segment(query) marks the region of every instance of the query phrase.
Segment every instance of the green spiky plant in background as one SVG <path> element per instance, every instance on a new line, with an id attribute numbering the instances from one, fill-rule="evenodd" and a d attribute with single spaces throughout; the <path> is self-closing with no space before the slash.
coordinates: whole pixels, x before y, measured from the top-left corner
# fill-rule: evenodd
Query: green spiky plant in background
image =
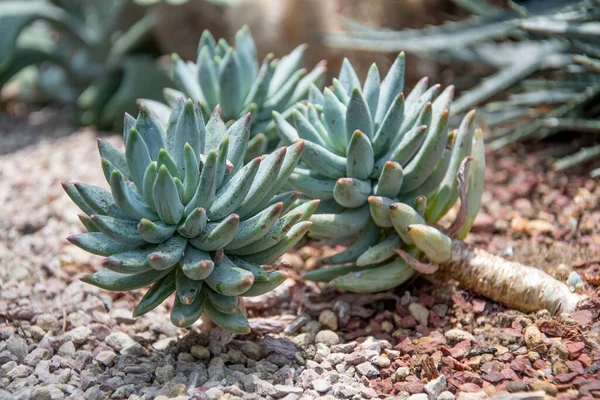
<path id="1" fill-rule="evenodd" d="M 231 46 L 223 39 L 216 41 L 209 31 L 204 31 L 199 43 L 197 63 L 183 61 L 177 56 L 173 55 L 173 76 L 177 89 L 165 89 L 166 104 L 143 99 L 142 102 L 164 120 L 174 105 L 175 98 L 182 95 L 200 101 L 203 115 L 207 120 L 212 109 L 219 103 L 224 120 L 228 123 L 251 111 L 253 116 L 249 146 L 249 155 L 253 156 L 265 153 L 269 142 L 273 145 L 276 135 L 271 116 L 273 111 L 284 112 L 297 102 L 306 98 L 311 84 L 323 85 L 326 74 L 326 62 L 320 62 L 310 73 L 301 68 L 302 60 L 306 45 L 300 45 L 289 54 L 280 59 L 275 59 L 272 53 L 267 55 L 260 66 L 257 59 L 255 44 L 249 29 L 245 26 L 237 32 L 235 39 L 235 48 Z"/>
<path id="2" fill-rule="evenodd" d="M 304 140 L 305 149 L 301 157 L 301 163 L 290 177 L 289 185 L 310 197 L 324 200 L 312 218 L 312 237 L 332 239 L 356 238 L 344 252 L 320 260 L 319 264 L 340 265 L 306 273 L 304 277 L 311 280 L 328 281 L 341 288 L 361 292 L 374 292 L 393 288 L 410 278 L 416 270 L 434 272 L 417 261 L 422 251 L 433 263 L 448 261 L 451 255 L 451 239 L 434 225 L 453 206 L 462 190 L 464 194 L 464 212 L 447 234 L 465 238 L 479 209 L 483 186 L 484 152 L 481 132 L 475 135 L 474 112 L 467 114 L 458 130 L 448 133 L 449 110 L 453 95 L 453 87 L 449 87 L 440 93 L 440 85 L 428 86 L 428 79 L 422 79 L 405 98 L 403 94 L 405 58 L 401 52 L 382 82 L 376 64 L 371 67 L 362 86 L 350 62 L 345 59 L 338 79 L 333 79 L 333 90 L 327 88 L 322 92 L 312 85 L 307 104 L 298 104 L 291 114 L 291 123 L 275 111 L 274 120 L 283 143 L 288 145 Z M 470 179 L 459 187 L 457 177 L 465 159 L 471 160 L 474 167 L 469 179 L 462 170 L 463 180 Z"/>
<path id="3" fill-rule="evenodd" d="M 598 99 L 600 99 L 600 32 L 597 28 L 600 18 L 598 0 L 529 0 L 516 3 L 509 0 L 507 8 L 500 8 L 485 0 L 453 0 L 474 15 L 464 20 L 415 30 L 394 31 L 373 29 L 348 21 L 348 35 L 323 38 L 327 44 L 335 47 L 383 51 L 396 51 L 400 49 L 450 65 L 465 63 L 468 67 L 492 72 L 482 77 L 480 72 L 463 76 L 456 74 L 462 81 L 461 87 L 468 88 L 454 103 L 453 114 L 459 115 L 476 106 L 480 108 L 479 116 L 491 130 L 490 148 L 498 149 L 511 143 L 544 139 L 561 133 L 573 137 L 572 132 L 580 133 L 575 140 L 566 141 L 540 153 L 540 157 L 559 157 L 553 166 L 558 171 L 597 158 L 600 148 L 594 135 L 600 131 Z M 600 176 L 600 169 L 591 173 Z"/>
<path id="4" fill-rule="evenodd" d="M 140 51 L 154 23 L 152 15 L 144 16 L 144 9 L 128 0 L 106 1 L 102 0 L 86 1 L 60 0 L 56 5 L 46 1 L 4 1 L 0 3 L 0 25 L 2 32 L 0 39 L 0 88 L 24 69 L 31 66 L 29 74 L 19 79 L 21 94 L 25 101 L 34 102 L 56 101 L 72 105 L 76 111 L 76 123 L 109 128 L 121 125 L 123 112 L 135 112 L 137 96 L 160 98 L 163 87 L 170 85 L 170 78 L 157 65 L 151 55 Z"/>
<path id="5" fill-rule="evenodd" d="M 103 170 L 111 191 L 80 183 L 63 184 L 66 192 L 85 214 L 79 217 L 89 232 L 69 237 L 72 243 L 91 253 L 104 256 L 103 269 L 85 277 L 83 281 L 107 290 L 128 291 L 152 285 L 134 311 L 136 317 L 153 309 L 175 292 L 175 300 L 170 320 L 179 327 L 191 326 L 204 312 L 218 327 L 236 333 L 247 333 L 250 329 L 246 318 L 238 308 L 238 296 L 259 296 L 279 286 L 288 276 L 282 271 L 267 272 L 260 264 L 273 262 L 302 238 L 312 224 L 308 219 L 319 204 L 318 200 L 296 205 L 297 192 L 278 193 L 295 167 L 303 148 L 303 142 L 279 149 L 265 157 L 258 157 L 243 165 L 252 122 L 249 113 L 227 127 L 221 118 L 218 106 L 205 126 L 198 103 L 179 98 L 166 126 L 142 106 L 136 119 L 126 114 L 124 125 L 125 153 L 105 141 L 98 140 Z"/>

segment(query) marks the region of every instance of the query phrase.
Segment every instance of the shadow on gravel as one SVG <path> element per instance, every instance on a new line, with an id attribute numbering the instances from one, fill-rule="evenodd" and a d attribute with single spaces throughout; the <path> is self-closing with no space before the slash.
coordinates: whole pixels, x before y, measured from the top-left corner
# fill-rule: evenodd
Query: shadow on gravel
<path id="1" fill-rule="evenodd" d="M 15 116 L 4 113 L 0 113 L 0 155 L 12 153 L 28 146 L 34 145 L 44 140 L 55 139 L 69 135 L 78 129 L 70 120 L 70 114 L 68 109 L 43 108 L 32 112 L 25 116 Z"/>

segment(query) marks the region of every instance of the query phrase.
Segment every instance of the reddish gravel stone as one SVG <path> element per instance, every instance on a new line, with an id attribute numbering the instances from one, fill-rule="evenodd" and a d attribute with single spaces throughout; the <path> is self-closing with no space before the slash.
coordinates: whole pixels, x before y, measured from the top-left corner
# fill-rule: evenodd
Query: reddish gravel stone
<path id="1" fill-rule="evenodd" d="M 472 299 L 473 311 L 473 312 L 478 313 L 480 313 L 484 311 L 487 303 L 486 301 L 478 299 L 474 299 L 473 301 Z"/>
<path id="2" fill-rule="evenodd" d="M 569 373 L 559 374 L 554 376 L 554 379 L 556 382 L 563 383 L 569 382 L 579 374 L 576 372 L 571 372 Z"/>
<path id="3" fill-rule="evenodd" d="M 585 344 L 582 342 L 578 342 L 564 341 L 563 343 L 567 348 L 569 352 L 570 358 L 573 359 L 577 358 L 581 353 L 585 347 Z"/>
<path id="4" fill-rule="evenodd" d="M 478 392 L 482 390 L 482 387 L 473 383 L 465 383 L 461 385 L 458 388 L 460 391 L 472 393 Z"/>
<path id="5" fill-rule="evenodd" d="M 553 320 L 546 320 L 548 321 L 543 321 L 539 324 L 539 328 L 541 332 L 551 337 L 560 337 L 564 334 L 565 330 L 564 326 L 557 321 Z"/>
<path id="6" fill-rule="evenodd" d="M 573 372 L 577 372 L 578 374 L 582 375 L 585 373 L 583 365 L 578 361 L 566 361 L 565 363 L 569 369 Z"/>
<path id="7" fill-rule="evenodd" d="M 580 326 L 585 327 L 592 324 L 593 320 L 593 315 L 591 311 L 587 310 L 580 310 L 575 312 L 572 316 L 573 318 Z"/>
<path id="8" fill-rule="evenodd" d="M 400 382 L 394 384 L 394 389 L 396 392 L 405 391 L 414 394 L 422 393 L 424 390 L 424 384 L 419 382 Z"/>
<path id="9" fill-rule="evenodd" d="M 405 317 L 400 321 L 400 325 L 402 328 L 409 329 L 415 328 L 417 326 L 417 322 L 416 321 L 412 316 L 409 315 Z"/>

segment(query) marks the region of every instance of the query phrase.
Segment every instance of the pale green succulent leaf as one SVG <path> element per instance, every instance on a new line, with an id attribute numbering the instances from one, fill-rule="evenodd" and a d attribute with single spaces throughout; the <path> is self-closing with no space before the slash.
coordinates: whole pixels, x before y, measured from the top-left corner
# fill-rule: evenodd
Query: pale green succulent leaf
<path id="1" fill-rule="evenodd" d="M 370 214 L 368 204 L 358 208 L 346 210 L 342 213 L 328 214 L 313 214 L 310 219 L 313 223 L 310 231 L 322 237 L 338 238 L 354 236 L 360 232 L 366 225 L 370 219 Z"/>
<path id="2" fill-rule="evenodd" d="M 369 223 L 359 234 L 357 239 L 352 243 L 342 252 L 317 260 L 317 265 L 334 265 L 351 263 L 377 243 L 380 236 L 380 230 L 374 223 Z"/>
<path id="3" fill-rule="evenodd" d="M 208 47 L 204 47 L 199 50 L 197 64 L 197 73 L 198 83 L 203 94 L 208 104 L 218 104 L 220 97 L 220 89 L 218 83 L 218 76 L 216 67 L 212 58 L 210 55 L 210 51 Z"/>
<path id="4" fill-rule="evenodd" d="M 374 194 L 377 196 L 392 198 L 396 197 L 400 191 L 403 180 L 404 174 L 401 164 L 393 161 L 387 161 L 383 167 L 377 183 L 374 189 Z"/>
<path id="5" fill-rule="evenodd" d="M 142 137 L 134 127 L 129 133 L 125 151 L 128 168 L 130 172 L 130 177 L 142 195 L 143 182 L 144 174 L 148 165 L 150 164 L 151 160 L 148 148 Z"/>
<path id="6" fill-rule="evenodd" d="M 368 105 L 359 87 L 355 87 L 351 92 L 351 96 L 348 102 L 346 112 L 346 134 L 347 142 L 350 142 L 356 130 L 360 131 L 368 138 L 369 142 L 373 139 L 374 133 L 374 128 Z"/>
<path id="7" fill-rule="evenodd" d="M 189 245 L 186 248 L 183 256 L 179 262 L 182 272 L 189 278 L 193 280 L 203 280 L 211 274 L 214 268 L 214 263 L 209 253 L 197 249 Z"/>
<path id="8" fill-rule="evenodd" d="M 225 250 L 236 249 L 246 246 L 262 238 L 270 230 L 281 214 L 283 209 L 283 203 L 276 203 L 249 219 L 240 222 L 234 238 L 225 246 Z"/>
<path id="9" fill-rule="evenodd" d="M 228 296 L 236 296 L 240 295 L 249 289 L 252 285 L 254 281 L 254 276 L 252 273 L 237 266 L 225 255 L 219 265 L 216 265 L 213 271 L 204 281 L 214 290 L 218 293 Z"/>
<path id="10" fill-rule="evenodd" d="M 370 137 L 359 130 L 355 130 L 350 138 L 346 158 L 346 173 L 348 177 L 355 178 L 361 180 L 366 180 L 372 173 L 374 165 L 374 151 L 371 142 Z"/>
<path id="11" fill-rule="evenodd" d="M 461 240 L 465 239 L 473 224 L 480 209 L 485 179 L 485 149 L 482 129 L 477 129 L 474 134 L 473 152 L 472 150 L 473 160 L 470 167 L 467 195 L 467 215 L 464 224 L 454 237 Z"/>
<path id="12" fill-rule="evenodd" d="M 219 220 L 229 215 L 237 209 L 242 204 L 252 185 L 262 160 L 261 158 L 256 158 L 245 166 L 239 171 L 235 175 L 232 179 L 220 188 L 215 197 L 215 201 L 207 212 L 208 218 L 212 220 Z"/>
<path id="13" fill-rule="evenodd" d="M 448 131 L 447 126 L 449 114 L 446 109 L 439 118 L 430 127 L 427 137 L 419 150 L 412 160 L 404 167 L 404 178 L 402 186 L 402 190 L 407 192 L 415 189 L 421 185 L 431 174 L 438 164 L 430 160 L 439 160 L 443 152 L 447 142 L 447 137 Z"/>
<path id="14" fill-rule="evenodd" d="M 161 221 L 154 222 L 147 219 L 142 219 L 138 225 L 138 229 L 145 241 L 156 244 L 161 243 L 165 241 L 171 237 L 175 231 L 177 227 L 176 225 L 168 225 Z"/>
<path id="15" fill-rule="evenodd" d="M 154 249 L 151 247 L 142 247 L 137 249 L 115 254 L 108 257 L 103 260 L 103 266 L 115 272 L 126 274 L 135 274 L 150 271 L 152 268 L 147 261 L 147 255 Z"/>
<path id="16" fill-rule="evenodd" d="M 356 260 L 356 265 L 360 267 L 380 263 L 388 260 L 396 255 L 395 251 L 401 247 L 401 241 L 399 236 L 392 234 L 384 240 L 371 247 L 360 255 Z"/>
<path id="17" fill-rule="evenodd" d="M 425 224 L 425 221 L 421 215 L 412 207 L 403 203 L 394 203 L 390 206 L 389 211 L 394 228 L 401 238 L 404 243 L 411 245 L 413 241 L 407 233 L 407 229 L 409 225 L 418 224 Z"/>
<path id="18" fill-rule="evenodd" d="M 441 263 L 450 260 L 451 256 L 452 243 L 450 238 L 435 228 L 431 226 L 423 224 L 411 224 L 406 228 L 407 234 L 418 249 L 419 249 L 432 261 L 436 263 Z"/>
<path id="19" fill-rule="evenodd" d="M 339 76 L 339 80 L 341 84 L 345 90 L 349 97 L 353 91 L 353 89 L 361 87 L 360 80 L 357 75 L 353 67 L 348 59 L 344 58 L 340 72 Z"/>
<path id="20" fill-rule="evenodd" d="M 394 143 L 398 143 L 402 140 L 402 136 L 407 132 L 400 131 L 404 118 L 404 98 L 403 94 L 399 94 L 394 100 L 392 104 L 388 110 L 373 139 L 373 147 L 376 157 L 380 156 L 385 149 L 392 139 Z"/>
<path id="21" fill-rule="evenodd" d="M 178 178 L 180 177 L 179 173 L 179 169 L 177 164 L 166 149 L 161 149 L 158 154 L 157 161 L 157 172 L 164 165 L 167 169 L 169 174 L 174 178 Z"/>
<path id="22" fill-rule="evenodd" d="M 208 302 L 206 297 L 201 291 L 191 304 L 185 304 L 180 300 L 179 296 L 175 296 L 175 300 L 171 311 L 170 318 L 171 322 L 176 326 L 182 328 L 188 327 L 195 323 L 206 309 Z"/>
<path id="23" fill-rule="evenodd" d="M 290 53 L 279 60 L 270 83 L 268 94 L 268 98 L 272 96 L 283 87 L 290 78 L 301 66 L 303 56 L 307 46 L 303 44 L 297 47 Z"/>
<path id="24" fill-rule="evenodd" d="M 354 178 L 341 178 L 337 180 L 333 193 L 334 199 L 341 205 L 348 208 L 354 208 L 359 207 L 367 202 L 367 200 L 372 190 L 372 185 L 370 180 L 362 180 Z"/>
<path id="25" fill-rule="evenodd" d="M 368 71 L 366 79 L 364 84 L 363 89 L 364 96 L 369 108 L 370 114 L 372 116 L 376 115 L 378 104 L 380 92 L 380 77 L 379 70 L 376 64 L 374 62 L 370 67 Z M 393 108 L 393 104 L 390 108 Z"/>
<path id="26" fill-rule="evenodd" d="M 432 195 L 432 204 L 428 207 L 427 214 L 427 221 L 437 221 L 452 207 L 458 198 L 458 187 L 456 179 L 462 161 L 471 154 L 473 140 L 475 128 L 475 113 L 473 110 L 464 117 L 455 137 L 455 141 L 447 170 L 441 183 L 437 186 L 437 190 Z"/>
<path id="27" fill-rule="evenodd" d="M 127 161 L 125 155 L 125 153 L 113 145 L 109 142 L 102 139 L 97 140 L 99 152 L 101 157 L 107 160 L 126 177 L 130 178 L 130 174 Z"/>
<path id="28" fill-rule="evenodd" d="M 118 242 L 106 234 L 99 232 L 90 232 L 69 236 L 68 240 L 73 244 L 84 250 L 96 255 L 105 256 L 127 251 L 133 248 L 136 245 L 129 245 Z"/>
<path id="29" fill-rule="evenodd" d="M 135 317 L 145 314 L 158 306 L 172 294 L 175 290 L 175 268 L 170 273 L 162 278 L 152 285 L 152 286 L 145 294 L 134 310 L 132 316 Z"/>
<path id="30" fill-rule="evenodd" d="M 250 297 L 259 296 L 267 293 L 273 290 L 282 284 L 288 278 L 288 274 L 283 271 L 274 271 L 268 273 L 268 281 L 262 282 L 255 281 L 251 288 L 245 292 L 242 296 L 245 297 Z"/>
<path id="31" fill-rule="evenodd" d="M 244 258 L 252 263 L 263 264 L 271 263 L 278 259 L 282 255 L 294 247 L 297 242 L 307 233 L 313 223 L 309 221 L 302 221 L 293 226 L 287 233 L 283 239 L 273 246 L 258 253 L 248 255 Z"/>
<path id="32" fill-rule="evenodd" d="M 166 147 L 166 133 L 164 124 L 159 119 L 157 116 L 150 113 L 146 107 L 141 106 L 134 127 L 142 139 L 147 148 L 149 155 L 152 160 L 156 160 L 158 156 L 158 153 L 161 149 Z M 126 148 L 129 141 L 129 134 L 131 130 L 127 132 L 128 136 L 125 138 Z"/>
<path id="33" fill-rule="evenodd" d="M 332 178 L 339 178 L 345 176 L 346 173 L 347 159 L 336 154 L 324 147 L 314 143 L 307 141 L 304 144 L 304 148 L 301 159 L 314 170 L 324 176 Z"/>
<path id="34" fill-rule="evenodd" d="M 113 197 L 110 192 L 98 187 L 81 183 L 75 183 L 74 185 L 81 197 L 85 202 L 92 209 L 94 214 L 105 215 L 122 219 L 130 219 L 118 207 L 115 203 Z"/>
<path id="35" fill-rule="evenodd" d="M 158 214 L 161 220 L 168 224 L 177 224 L 181 221 L 184 211 L 184 207 L 180 200 L 177 187 L 173 178 L 164 164 L 159 168 L 154 187 L 154 203 Z"/>
<path id="36" fill-rule="evenodd" d="M 364 269 L 360 271 L 348 273 L 333 280 L 331 284 L 339 288 L 357 293 L 373 293 L 391 289 L 405 282 L 415 274 L 415 271 L 411 268 L 401 259 L 398 258 L 386 264 L 370 269 Z"/>
<path id="37" fill-rule="evenodd" d="M 400 53 L 390 68 L 386 76 L 381 83 L 377 111 L 374 117 L 375 124 L 379 125 L 383 120 L 387 111 L 398 94 L 402 93 L 404 88 L 405 62 L 405 57 L 404 53 Z"/>
<path id="38" fill-rule="evenodd" d="M 88 283 L 103 289 L 114 291 L 129 291 L 141 288 L 149 285 L 159 280 L 169 273 L 169 270 L 158 271 L 153 269 L 148 271 L 137 274 L 123 274 L 104 268 L 92 274 L 84 276 L 81 280 L 86 283 Z"/>
<path id="39" fill-rule="evenodd" d="M 176 293 L 178 298 L 180 302 L 186 305 L 192 304 L 193 302 L 201 291 L 207 294 L 203 288 L 203 280 L 193 280 L 185 275 L 181 268 L 175 268 L 176 272 Z"/>
<path id="40" fill-rule="evenodd" d="M 114 240 L 125 245 L 136 246 L 142 245 L 146 243 L 145 241 L 137 229 L 137 221 L 124 220 L 102 215 L 94 215 L 96 214 L 90 216 L 95 225 L 97 226 L 100 231 Z"/>
<path id="41" fill-rule="evenodd" d="M 381 227 L 386 228 L 392 227 L 393 225 L 390 214 L 390 206 L 393 202 L 393 200 L 387 197 L 373 196 L 369 196 L 368 200 L 371 217 L 376 224 Z"/>
<path id="42" fill-rule="evenodd" d="M 186 95 L 185 98 L 190 98 L 194 101 L 198 100 L 202 102 L 206 102 L 206 100 L 195 77 L 195 69 L 190 68 L 189 64 L 178 56 L 174 54 L 173 57 L 173 79 L 179 89 L 180 87 Z"/>
<path id="43" fill-rule="evenodd" d="M 216 185 L 217 155 L 216 151 L 212 150 L 207 155 L 203 164 L 202 170 L 199 183 L 195 195 L 186 206 L 184 213 L 187 216 L 194 210 L 199 207 L 206 209 L 211 206 L 214 200 L 216 191 Z"/>
<path id="44" fill-rule="evenodd" d="M 208 223 L 201 235 L 190 240 L 190 244 L 199 249 L 205 251 L 214 251 L 218 249 L 221 249 L 227 245 L 234 237 L 239 225 L 239 216 L 236 214 L 231 214 L 221 222 L 217 223 Z"/>
<path id="45" fill-rule="evenodd" d="M 205 310 L 209 318 L 220 328 L 229 332 L 241 334 L 246 334 L 250 332 L 250 327 L 246 316 L 238 309 L 232 314 L 226 314 L 220 312 L 208 301 Z"/>
<path id="46" fill-rule="evenodd" d="M 154 185 L 158 172 L 158 163 L 154 161 L 147 165 L 142 184 L 143 197 L 147 204 L 152 210 L 156 211 L 154 203 Z"/>
<path id="47" fill-rule="evenodd" d="M 226 120 L 237 118 L 243 107 L 241 73 L 239 65 L 233 49 L 230 48 L 227 52 L 220 65 L 218 73 L 221 98 L 220 104 L 223 115 Z"/>
<path id="48" fill-rule="evenodd" d="M 345 149 L 347 143 L 346 124 L 345 120 L 346 116 L 346 106 L 338 100 L 331 90 L 325 87 L 324 94 L 323 117 L 325 122 L 323 126 L 327 127 L 331 137 L 331 142 L 335 149 Z"/>
<path id="49" fill-rule="evenodd" d="M 238 296 L 226 296 L 218 293 L 207 286 L 205 289 L 205 293 L 212 306 L 218 311 L 225 314 L 233 314 L 237 310 L 238 300 Z"/>
<path id="50" fill-rule="evenodd" d="M 141 197 L 126 184 L 122 175 L 117 169 L 111 172 L 110 183 L 111 191 L 116 204 L 130 218 L 139 220 L 143 218 L 154 220 L 158 218 L 157 214 L 151 209 Z"/>
<path id="51" fill-rule="evenodd" d="M 235 256 L 230 256 L 231 261 L 237 266 L 250 272 L 254 275 L 254 283 L 253 287 L 256 283 L 264 283 L 270 281 L 269 273 L 266 272 L 263 267 L 257 264 L 249 262 L 246 259 Z"/>
<path id="52" fill-rule="evenodd" d="M 287 151 L 287 147 L 283 147 L 276 150 L 261 161 L 256 173 L 251 180 L 248 192 L 243 194 L 244 198 L 236 211 L 241 218 L 245 218 L 251 215 L 252 210 L 254 210 L 257 204 L 260 204 L 265 197 L 271 192 L 272 187 L 276 185 L 278 175 L 285 158 Z"/>
<path id="53" fill-rule="evenodd" d="M 148 261 L 152 267 L 157 270 L 164 270 L 169 268 L 176 264 L 182 257 L 186 247 L 187 239 L 178 235 L 173 235 L 168 240 L 157 245 L 155 249 L 147 257 Z"/>

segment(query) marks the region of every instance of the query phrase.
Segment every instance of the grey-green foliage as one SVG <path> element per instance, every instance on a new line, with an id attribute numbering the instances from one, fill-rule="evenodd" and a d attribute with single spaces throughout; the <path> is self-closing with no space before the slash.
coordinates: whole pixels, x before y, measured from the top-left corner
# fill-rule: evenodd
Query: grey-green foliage
<path id="1" fill-rule="evenodd" d="M 237 296 L 257 296 L 275 288 L 287 278 L 282 271 L 266 272 L 260 264 L 272 262 L 297 243 L 311 226 L 308 219 L 317 206 L 318 201 L 296 205 L 297 193 L 279 193 L 296 164 L 303 148 L 303 143 L 281 148 L 266 157 L 258 157 L 244 164 L 251 123 L 249 114 L 236 121 L 227 129 L 217 109 L 205 126 L 198 103 L 180 98 L 166 125 L 142 106 L 136 120 L 127 114 L 124 123 L 125 153 L 102 139 L 98 144 L 105 176 L 110 186 L 110 191 L 82 183 L 69 183 L 64 185 L 66 192 L 85 214 L 80 217 L 89 232 L 69 237 L 70 241 L 85 250 L 105 257 L 102 269 L 85 277 L 84 281 L 108 290 L 127 291 L 152 285 L 134 311 L 134 317 L 150 311 L 175 292 L 175 301 L 170 320 L 177 326 L 190 326 L 204 313 L 221 328 L 234 332 L 249 332 L 248 320 L 237 308 Z"/>
<path id="2" fill-rule="evenodd" d="M 349 61 L 344 59 L 339 77 L 333 80 L 333 87 L 322 92 L 312 85 L 307 104 L 298 104 L 286 120 L 282 114 L 274 113 L 275 124 L 283 143 L 288 145 L 304 140 L 305 146 L 300 163 L 290 178 L 288 185 L 310 197 L 323 200 L 318 212 L 312 216 L 311 236 L 332 239 L 356 236 L 356 241 L 344 252 L 320 261 L 322 265 L 356 263 L 359 270 L 365 265 L 374 279 L 373 283 L 354 278 L 349 266 L 322 270 L 307 274 L 307 279 L 329 280 L 339 276 L 333 283 L 348 290 L 376 291 L 395 286 L 410 276 L 403 269 L 411 269 L 393 250 L 414 245 L 407 232 L 408 225 L 422 224 L 428 238 L 432 236 L 429 225 L 435 224 L 457 200 L 459 192 L 456 178 L 463 160 L 472 155 L 475 134 L 474 112 L 467 114 L 458 130 L 448 134 L 448 119 L 453 93 L 453 86 L 440 92 L 440 84 L 429 87 L 427 79 L 422 79 L 405 98 L 403 94 L 405 59 L 403 52 L 398 57 L 382 81 L 376 65 L 372 65 L 363 85 Z M 483 173 L 483 142 L 479 132 L 476 143 L 478 157 L 476 179 L 471 185 L 471 212 L 463 226 L 462 234 L 466 235 L 479 208 L 477 192 L 481 196 Z M 395 211 L 399 203 L 424 216 L 405 224 L 396 223 Z M 449 238 L 442 256 L 429 256 L 434 263 L 449 254 Z M 434 246 L 427 246 L 427 240 L 416 246 L 425 252 Z M 413 235 L 421 230 L 416 226 Z"/>
<path id="3" fill-rule="evenodd" d="M 260 66 L 258 62 L 254 40 L 247 26 L 243 26 L 235 35 L 235 47 L 230 46 L 225 39 L 216 40 L 209 31 L 204 31 L 199 42 L 197 63 L 187 62 L 174 55 L 173 60 L 173 78 L 178 90 L 169 89 L 164 92 L 167 104 L 145 101 L 146 105 L 164 119 L 172 107 L 177 96 L 183 95 L 200 101 L 203 114 L 206 120 L 215 106 L 220 105 L 223 118 L 226 122 L 233 121 L 248 112 L 252 112 L 253 116 L 250 147 L 252 154 L 263 154 L 267 149 L 267 141 L 276 137 L 271 117 L 273 111 L 284 112 L 297 102 L 306 99 L 310 84 L 323 85 L 326 74 L 326 62 L 320 62 L 310 73 L 301 67 L 306 45 L 300 45 L 289 54 L 280 59 L 274 58 L 273 54 L 267 55 Z"/>
<path id="4" fill-rule="evenodd" d="M 159 69 L 150 55 L 140 52 L 140 46 L 145 42 L 154 23 L 153 16 L 145 16 L 142 8 L 127 0 L 106 1 L 102 0 L 85 1 L 63 0 L 53 4 L 47 1 L 4 1 L 0 3 L 0 25 L 2 32 L 0 39 L 0 88 L 26 67 L 37 67 L 31 78 L 25 76 L 21 81 L 22 96 L 28 101 L 40 101 L 55 100 L 76 106 L 78 122 L 86 125 L 94 124 L 104 128 L 119 126 L 123 112 L 135 112 L 137 96 L 159 98 L 163 87 L 169 85 L 170 80 L 165 72 Z"/>
<path id="5" fill-rule="evenodd" d="M 463 21 L 445 23 L 439 26 L 395 32 L 354 28 L 348 35 L 324 38 L 325 42 L 333 46 L 388 51 L 399 48 L 428 57 L 455 64 L 459 62 L 491 68 L 497 71 L 482 79 L 478 76 L 464 77 L 465 85 L 472 87 L 460 95 L 453 105 L 453 113 L 458 115 L 476 106 L 483 106 L 479 115 L 492 130 L 491 149 L 498 149 L 515 141 L 538 140 L 562 132 L 584 132 L 584 139 L 559 146 L 553 154 L 562 156 L 594 142 L 593 133 L 599 132 L 595 119 L 600 115 L 600 108 L 596 106 L 600 95 L 600 28 L 600 2 L 596 0 L 532 0 L 515 3 L 509 2 L 510 8 L 504 9 L 493 6 L 486 0 L 454 0 L 475 15 Z M 599 145 L 582 150 L 557 162 L 554 168 L 563 169 L 590 159 Z"/>

